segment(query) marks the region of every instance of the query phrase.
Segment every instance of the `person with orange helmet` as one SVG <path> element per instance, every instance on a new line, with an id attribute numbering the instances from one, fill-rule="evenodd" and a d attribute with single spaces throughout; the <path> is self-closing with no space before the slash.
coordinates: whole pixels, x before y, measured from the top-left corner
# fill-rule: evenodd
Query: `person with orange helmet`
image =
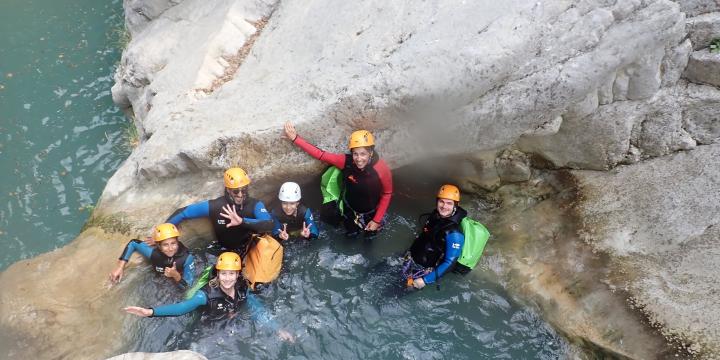
<path id="1" fill-rule="evenodd" d="M 153 239 L 157 245 L 155 248 L 149 246 L 142 241 L 137 239 L 130 240 L 123 251 L 118 261 L 117 267 L 111 272 L 109 278 L 112 283 L 117 283 L 122 279 L 124 272 L 124 268 L 133 253 L 137 252 L 149 259 L 153 266 L 155 271 L 173 280 L 182 286 L 186 287 L 192 285 L 194 278 L 194 257 L 178 238 L 180 234 L 175 225 L 168 223 L 164 223 L 155 227 L 153 233 Z"/>
<path id="2" fill-rule="evenodd" d="M 225 252 L 220 254 L 214 267 L 213 278 L 198 290 L 188 296 L 185 300 L 178 303 L 163 305 L 151 308 L 131 306 L 123 308 L 127 313 L 143 317 L 169 317 L 180 316 L 191 312 L 199 308 L 203 310 L 203 316 L 210 320 L 234 318 L 246 303 L 256 321 L 277 331 L 279 337 L 285 340 L 293 341 L 294 337 L 286 331 L 281 329 L 267 314 L 259 299 L 249 291 L 248 286 L 241 273 L 242 267 L 241 256 L 233 252 Z"/>
<path id="3" fill-rule="evenodd" d="M 393 188 L 391 171 L 375 150 L 375 143 L 373 135 L 368 130 L 359 130 L 352 133 L 350 137 L 348 146 L 350 153 L 344 154 L 332 153 L 324 151 L 311 144 L 301 137 L 291 123 L 287 122 L 284 127 L 284 136 L 294 144 L 313 157 L 336 167 L 342 171 L 342 179 L 344 191 L 337 210 L 342 217 L 345 228 L 349 237 L 353 237 L 363 231 L 366 236 L 374 236 L 382 227 L 385 216 L 391 200 Z M 343 210 L 339 210 L 341 205 Z"/>
<path id="4" fill-rule="evenodd" d="M 238 166 L 227 170 L 223 175 L 225 188 L 223 195 L 215 199 L 198 202 L 177 210 L 168 218 L 167 222 L 177 225 L 184 220 L 205 217 L 209 217 L 215 234 L 221 247 L 228 250 L 236 251 L 243 256 L 247 250 L 247 246 L 253 234 L 272 232 L 274 224 L 271 216 L 262 201 L 249 196 L 248 189 L 251 182 L 246 172 Z"/>
<path id="5" fill-rule="evenodd" d="M 440 187 L 436 197 L 436 208 L 428 216 L 406 256 L 406 261 L 403 268 L 409 284 L 418 289 L 435 282 L 448 271 L 454 267 L 461 254 L 465 239 L 460 226 L 461 222 L 467 215 L 467 211 L 459 206 L 460 196 L 460 190 L 456 185 L 446 184 Z"/>

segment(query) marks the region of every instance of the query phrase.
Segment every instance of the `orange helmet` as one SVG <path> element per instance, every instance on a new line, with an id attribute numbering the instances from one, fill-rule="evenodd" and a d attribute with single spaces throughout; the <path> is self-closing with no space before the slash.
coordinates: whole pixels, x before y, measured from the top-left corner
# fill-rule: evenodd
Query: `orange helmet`
<path id="1" fill-rule="evenodd" d="M 349 149 L 360 147 L 375 146 L 374 137 L 369 131 L 365 130 L 359 130 L 352 133 L 350 137 L 349 144 Z"/>
<path id="2" fill-rule="evenodd" d="M 454 185 L 448 184 L 444 184 L 446 185 L 441 186 L 437 194 L 437 198 L 447 199 L 452 200 L 456 202 L 460 202 L 460 192 L 459 188 Z"/>
<path id="3" fill-rule="evenodd" d="M 223 252 L 218 258 L 215 268 L 218 270 L 234 270 L 239 271 L 242 267 L 241 260 L 240 256 L 236 253 L 232 252 Z"/>
<path id="4" fill-rule="evenodd" d="M 178 230 L 174 224 L 170 223 L 164 223 L 156 226 L 153 238 L 156 242 L 160 242 L 173 237 L 178 237 L 180 234 Z"/>
<path id="5" fill-rule="evenodd" d="M 239 188 L 246 186 L 250 184 L 250 179 L 245 171 L 238 167 L 227 169 L 227 171 L 224 174 L 224 183 L 226 188 L 234 189 Z"/>

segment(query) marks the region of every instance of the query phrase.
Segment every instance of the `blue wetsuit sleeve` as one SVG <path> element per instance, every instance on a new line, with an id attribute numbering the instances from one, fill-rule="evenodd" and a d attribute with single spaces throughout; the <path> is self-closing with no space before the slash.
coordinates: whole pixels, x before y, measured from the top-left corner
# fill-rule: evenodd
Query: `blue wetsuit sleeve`
<path id="1" fill-rule="evenodd" d="M 153 251 L 153 248 L 147 245 L 143 242 L 137 239 L 133 239 L 128 242 L 119 259 L 128 262 L 132 254 L 137 251 L 146 258 L 150 258 Z"/>
<path id="2" fill-rule="evenodd" d="M 312 213 L 310 209 L 307 209 L 304 216 L 304 220 L 306 224 L 310 226 L 310 238 L 317 238 L 319 235 L 319 230 L 315 221 Z"/>
<path id="3" fill-rule="evenodd" d="M 265 207 L 262 201 L 258 201 L 255 206 L 254 210 L 254 214 L 255 218 L 244 217 L 241 225 L 255 232 L 270 232 L 273 230 L 274 224 L 272 217 Z"/>
<path id="4" fill-rule="evenodd" d="M 177 225 L 184 220 L 205 217 L 209 217 L 209 201 L 202 201 L 197 203 L 192 204 L 184 208 L 173 216 L 166 221 L 168 222 Z"/>
<path id="5" fill-rule="evenodd" d="M 446 235 L 446 247 L 445 256 L 442 263 L 432 272 L 424 276 L 423 279 L 426 284 L 434 283 L 438 277 L 442 277 L 460 256 L 462 251 L 462 247 L 464 244 L 464 235 L 456 230 Z"/>
<path id="6" fill-rule="evenodd" d="M 276 216 L 272 216 L 273 222 L 274 224 L 272 234 L 273 236 L 277 237 L 282 229 L 282 225 Z"/>
<path id="7" fill-rule="evenodd" d="M 275 320 L 271 318 L 258 297 L 250 291 L 248 289 L 246 300 L 251 317 L 257 324 L 275 331 L 279 330 L 279 326 Z"/>
<path id="8" fill-rule="evenodd" d="M 165 317 L 180 316 L 188 313 L 198 308 L 199 307 L 207 304 L 207 296 L 204 291 L 200 290 L 191 298 L 175 304 L 163 305 L 158 307 L 152 308 L 153 312 L 152 317 Z"/>
<path id="9" fill-rule="evenodd" d="M 194 281 L 194 272 L 195 268 L 194 263 L 194 257 L 190 254 L 186 259 L 185 263 L 183 265 L 183 271 L 182 278 L 180 284 L 184 287 L 188 287 L 192 285 Z"/>

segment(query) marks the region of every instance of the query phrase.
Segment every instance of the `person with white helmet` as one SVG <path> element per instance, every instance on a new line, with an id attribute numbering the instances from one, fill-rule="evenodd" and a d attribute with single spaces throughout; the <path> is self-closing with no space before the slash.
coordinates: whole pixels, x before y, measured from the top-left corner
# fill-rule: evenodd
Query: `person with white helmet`
<path id="1" fill-rule="evenodd" d="M 281 207 L 273 209 L 272 213 L 274 224 L 273 235 L 283 240 L 287 240 L 291 237 L 301 237 L 306 239 L 317 238 L 319 233 L 318 227 L 313 218 L 312 211 L 300 202 L 301 198 L 301 188 L 296 182 L 285 182 L 280 188 L 278 198 L 281 202 Z"/>

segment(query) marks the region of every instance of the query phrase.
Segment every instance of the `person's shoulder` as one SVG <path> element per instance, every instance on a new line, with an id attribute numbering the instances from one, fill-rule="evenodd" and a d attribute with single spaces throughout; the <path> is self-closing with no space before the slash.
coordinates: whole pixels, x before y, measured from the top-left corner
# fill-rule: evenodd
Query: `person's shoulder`
<path id="1" fill-rule="evenodd" d="M 385 172 L 390 173 L 390 168 L 384 160 L 385 159 L 380 158 L 373 166 L 378 172 Z"/>

